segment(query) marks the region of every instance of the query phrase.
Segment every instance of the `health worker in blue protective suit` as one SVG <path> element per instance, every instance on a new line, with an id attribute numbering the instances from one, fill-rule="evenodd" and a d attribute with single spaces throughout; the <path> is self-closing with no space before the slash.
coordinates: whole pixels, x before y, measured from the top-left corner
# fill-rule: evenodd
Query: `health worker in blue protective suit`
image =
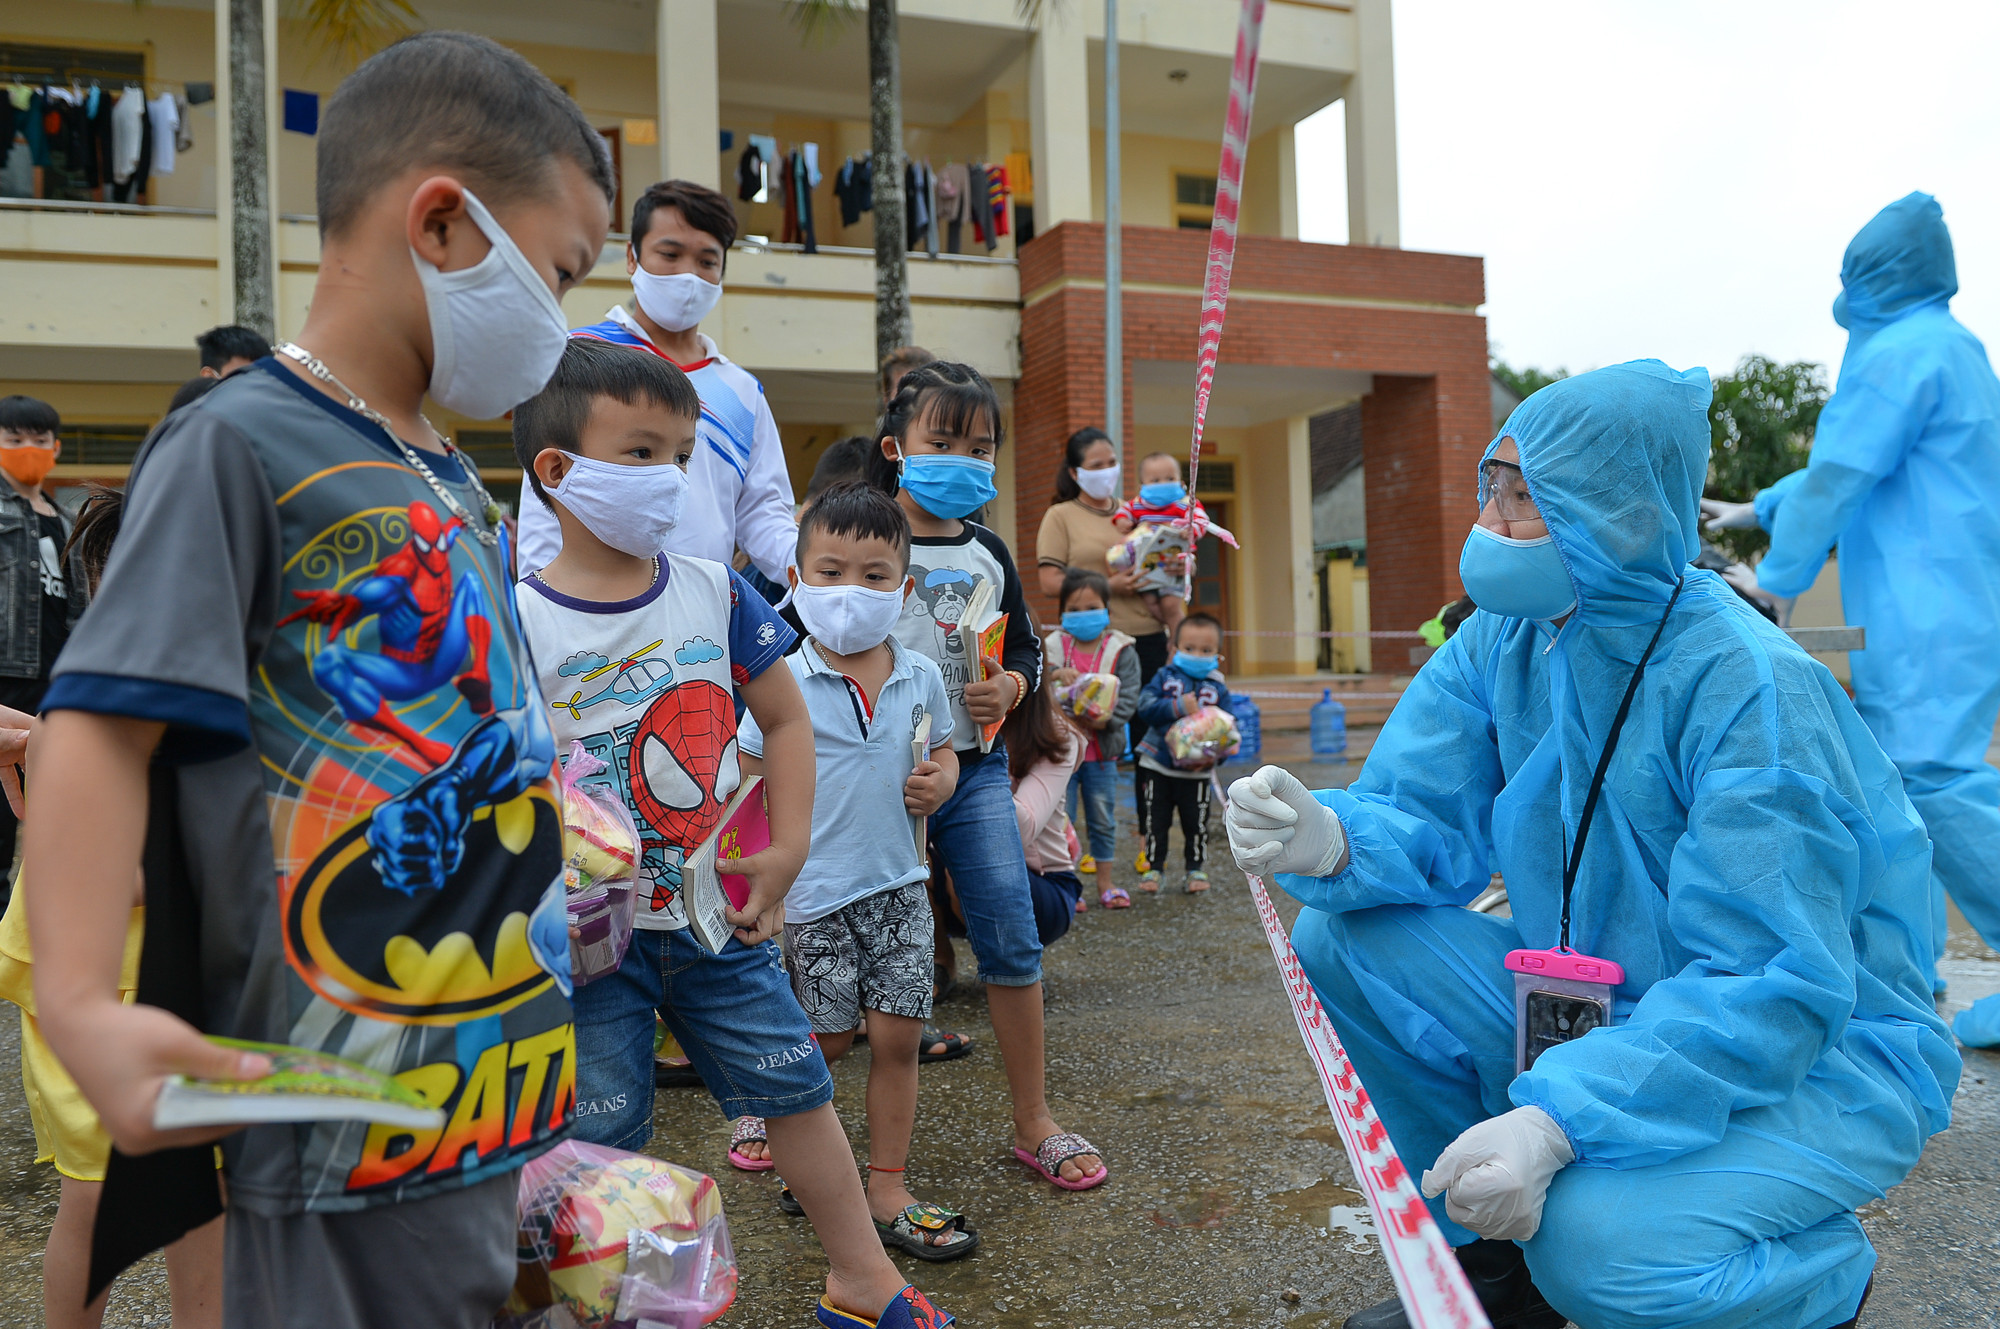
<path id="1" fill-rule="evenodd" d="M 1644 360 L 1562 380 L 1523 401 L 1481 463 L 1481 510 L 1462 554 L 1461 575 L 1479 608 L 1404 692 L 1351 789 L 1310 792 L 1272 765 L 1232 785 L 1227 823 L 1236 858 L 1304 903 L 1292 941 L 1404 1162 L 1415 1172 L 1497 1327 L 1553 1329 L 1567 1317 L 1586 1329 L 1819 1329 L 1855 1322 L 1876 1258 L 1853 1212 L 1903 1179 L 1948 1116 L 1961 1062 L 1929 996 L 1929 844 L 1895 771 L 1832 676 L 1711 573 L 1690 567 L 1709 449 L 1707 374 Z M 1566 918 L 1572 947 L 1623 966 L 1610 1025 L 1553 1046 L 1517 1075 L 1512 949 L 1555 947 Z M 1511 920 L 1468 911 L 1494 870 L 1505 875 Z M 1350 1329 L 1404 1324 L 1388 1302 L 1347 1320 Z M 1606 745 L 1611 752 L 1586 835 L 1583 816 Z M 1581 840 L 1566 910 L 1564 853 Z"/>
<path id="2" fill-rule="evenodd" d="M 1947 304 L 1957 289 L 1952 243 L 1935 199 L 1916 192 L 1885 208 L 1859 232 L 1845 253 L 1834 317 L 1850 334 L 1835 393 L 1821 414 L 1808 466 L 1756 495 L 1754 514 L 1773 540 L 1757 572 L 1759 585 L 1776 596 L 1794 597 L 1811 587 L 1830 549 L 1836 547 L 1845 619 L 1866 628 L 1866 649 L 1850 656 L 1855 700 L 1863 718 L 1900 770 L 1906 791 L 1926 824 L 1934 850 L 1932 958 L 1944 954 L 1947 892 L 1986 941 L 2000 947 L 2000 773 L 1985 761 L 2000 706 L 2000 391 L 1983 344 L 1953 318 Z M 1960 1014 L 1955 1028 L 1969 1045 L 2000 1046 L 2000 995 Z"/>

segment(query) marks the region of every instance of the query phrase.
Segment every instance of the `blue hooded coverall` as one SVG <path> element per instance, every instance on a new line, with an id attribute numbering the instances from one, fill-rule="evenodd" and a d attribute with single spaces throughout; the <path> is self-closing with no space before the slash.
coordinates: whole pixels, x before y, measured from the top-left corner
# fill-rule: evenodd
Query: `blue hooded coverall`
<path id="1" fill-rule="evenodd" d="M 1644 361 L 1585 374 L 1534 393 L 1508 419 L 1526 481 L 1573 579 L 1579 604 L 1562 628 L 1477 612 L 1425 666 L 1393 711 L 1352 789 L 1314 794 L 1342 818 L 1351 859 L 1335 877 L 1276 876 L 1303 905 L 1292 941 L 1406 1164 L 1416 1173 L 1470 1125 L 1520 1105 L 1540 1106 L 1566 1131 L 1577 1158 L 1551 1182 L 1540 1231 L 1522 1249 L 1548 1302 L 1587 1329 L 1823 1329 L 1853 1316 L 1876 1258 L 1853 1212 L 1906 1177 L 1930 1135 L 1945 1128 L 1961 1062 L 1929 996 L 1929 843 L 1891 765 L 1832 676 L 1710 573 L 1690 568 L 1709 447 L 1707 374 Z M 1687 581 L 1645 673 L 1605 782 L 1574 892 L 1572 946 L 1624 966 L 1612 1025 L 1544 1053 L 1529 1073 L 1514 1075 L 1515 1011 L 1508 950 L 1557 944 L 1563 862 L 1603 743 L 1631 674 L 1682 575 Z M 1507 880 L 1512 919 L 1464 910 L 1497 869 Z M 1454 1245 L 1473 1240 L 1437 1199 L 1432 1209 Z"/>
<path id="2" fill-rule="evenodd" d="M 1952 244 L 1935 199 L 1915 192 L 1882 210 L 1857 234 L 1845 253 L 1834 317 L 1851 333 L 1835 393 L 1821 415 L 1808 466 L 1758 494 L 1755 515 L 1772 536 L 1771 550 L 1758 568 L 1759 585 L 1775 594 L 1794 597 L 1810 587 L 1836 543 L 1845 618 L 1867 629 L 1867 648 L 1850 657 L 1856 706 L 1903 777 L 1905 789 L 1926 824 L 1934 849 L 1933 959 L 1944 953 L 1947 891 L 1986 941 L 2000 946 L 2000 773 L 1984 761 L 2000 709 L 2000 389 L 1983 346 L 1947 310 L 1957 286 Z M 1992 1023 L 1992 1041 L 2000 1042 L 2000 998 L 1990 998 L 1959 1024 Z"/>

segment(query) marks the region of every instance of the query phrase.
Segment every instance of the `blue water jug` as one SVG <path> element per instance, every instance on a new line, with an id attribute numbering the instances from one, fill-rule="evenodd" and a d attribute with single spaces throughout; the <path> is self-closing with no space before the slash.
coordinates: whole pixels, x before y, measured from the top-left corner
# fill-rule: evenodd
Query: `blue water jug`
<path id="1" fill-rule="evenodd" d="M 1329 688 L 1323 691 L 1322 699 L 1312 706 L 1310 714 L 1310 746 L 1314 761 L 1343 760 L 1347 744 L 1345 706 L 1333 699 Z"/>
<path id="2" fill-rule="evenodd" d="M 1229 707 L 1235 719 L 1241 740 L 1240 748 L 1230 761 L 1247 763 L 1256 760 L 1261 751 L 1261 711 L 1252 697 L 1241 693 L 1231 693 Z"/>

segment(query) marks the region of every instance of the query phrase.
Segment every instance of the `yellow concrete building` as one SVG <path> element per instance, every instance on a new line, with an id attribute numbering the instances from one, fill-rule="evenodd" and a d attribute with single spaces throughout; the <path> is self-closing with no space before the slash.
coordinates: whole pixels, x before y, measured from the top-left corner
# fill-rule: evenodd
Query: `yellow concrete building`
<path id="1" fill-rule="evenodd" d="M 745 233 L 729 260 L 724 298 L 703 329 L 765 384 L 800 488 L 824 444 L 874 421 L 872 219 L 843 227 L 832 191 L 840 162 L 869 148 L 865 20 L 807 35 L 778 0 L 417 0 L 423 25 L 479 31 L 517 49 L 571 93 L 611 143 L 621 169 L 620 213 L 654 179 L 681 175 L 736 193 L 737 163 L 750 134 L 816 146 L 823 180 L 814 193 L 818 253 L 782 242 L 776 201 L 739 203 Z M 117 479 L 178 384 L 195 373 L 194 335 L 232 318 L 227 173 L 223 87 L 187 115 L 193 144 L 130 205 L 83 198 L 0 198 L 0 392 L 42 396 L 62 411 L 68 441 L 58 480 Z M 1047 5 L 1040 26 L 1025 27 L 1011 0 L 905 0 L 900 7 L 906 148 L 914 159 L 1025 164 L 1013 201 L 1037 234 L 1103 217 L 1103 5 L 1092 0 Z M 1345 173 L 1354 239 L 1393 248 L 1398 238 L 1388 0 L 1270 0 L 1245 193 L 1244 233 L 1284 240 L 1298 236 L 1296 124 L 1337 99 L 1347 102 L 1347 158 L 1305 167 Z M 1122 0 L 1123 219 L 1129 228 L 1207 227 L 1237 19 L 1228 0 Z M 1220 608 L 1268 602 L 1274 622 L 1316 607 L 1309 513 L 1289 491 L 1305 473 L 1306 419 L 1369 392 L 1368 372 L 1270 368 L 1232 378 L 1225 363 L 1214 415 L 1226 495 L 1254 531 L 1243 554 L 1211 569 Z M 150 95 L 226 80 L 226 0 L 0 0 L 0 81 L 143 83 Z M 988 373 L 1009 403 L 1023 371 L 1023 295 L 1014 233 L 989 248 L 968 238 L 966 255 L 910 256 L 916 342 Z M 315 139 L 279 126 L 282 94 L 330 94 L 345 71 L 267 0 L 278 333 L 300 327 L 318 262 L 313 191 Z M 1192 365 L 1133 363 L 1132 441 L 1184 447 Z M 616 234 L 594 273 L 564 304 L 574 324 L 594 321 L 631 295 Z M 510 484 L 503 424 L 436 414 L 435 421 L 466 444 L 496 484 Z M 1271 668 L 1309 665 L 1314 647 L 1248 643 L 1241 660 Z M 1004 451 L 996 529 L 1016 539 L 1014 449 Z"/>

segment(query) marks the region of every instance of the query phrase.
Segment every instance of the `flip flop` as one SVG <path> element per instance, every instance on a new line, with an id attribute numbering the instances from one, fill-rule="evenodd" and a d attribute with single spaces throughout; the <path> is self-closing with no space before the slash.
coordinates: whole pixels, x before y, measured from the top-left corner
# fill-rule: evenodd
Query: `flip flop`
<path id="1" fill-rule="evenodd" d="M 1188 873 L 1185 883 L 1185 891 L 1189 894 L 1200 894 L 1210 889 L 1210 880 L 1204 871 L 1197 870 Z"/>
<path id="2" fill-rule="evenodd" d="M 788 1216 L 796 1218 L 805 1216 L 804 1209 L 788 1185 L 784 1184 L 782 1178 L 778 1178 L 780 1188 L 776 1199 L 777 1207 Z"/>
<path id="3" fill-rule="evenodd" d="M 763 1119 L 751 1116 L 746 1116 L 738 1119 L 733 1130 L 728 1157 L 730 1164 L 739 1170 L 756 1173 L 773 1170 L 775 1163 L 771 1158 L 753 1159 L 739 1152 L 739 1146 L 752 1142 L 768 1142 Z"/>
<path id="4" fill-rule="evenodd" d="M 1013 1151 L 1017 1158 L 1058 1188 L 1069 1191 L 1088 1190 L 1100 1185 L 1109 1178 L 1108 1165 L 1102 1165 L 1102 1154 L 1082 1136 L 1071 1132 L 1063 1132 L 1047 1137 L 1033 1153 L 1017 1147 Z M 1060 1172 L 1061 1163 L 1085 1155 L 1093 1155 L 1099 1157 L 1102 1168 L 1096 1175 L 1074 1182 L 1064 1179 Z"/>
<path id="5" fill-rule="evenodd" d="M 928 1024 L 922 1029 L 919 1057 L 920 1063 L 931 1063 L 953 1060 L 969 1055 L 975 1044 L 971 1037 L 955 1032 L 947 1032 Z M 944 1044 L 944 1052 L 933 1053 L 930 1049 L 935 1044 Z"/>
<path id="6" fill-rule="evenodd" d="M 980 1246 L 980 1235 L 971 1228 L 962 1214 L 939 1205 L 919 1203 L 908 1206 L 890 1222 L 874 1221 L 883 1245 L 925 1261 L 941 1263 L 958 1259 L 970 1254 Z M 955 1231 L 963 1234 L 963 1239 L 940 1244 L 927 1240 L 928 1236 L 945 1236 Z"/>
<path id="7" fill-rule="evenodd" d="M 870 1320 L 839 1309 L 823 1296 L 817 1310 L 818 1323 L 828 1329 L 947 1329 L 956 1322 L 953 1316 L 936 1308 L 914 1285 L 906 1285 L 888 1305 L 877 1319 Z"/>
<path id="8" fill-rule="evenodd" d="M 1128 909 L 1133 906 L 1129 893 L 1125 888 L 1116 886 L 1107 886 L 1100 893 L 1100 905 L 1107 910 Z"/>

